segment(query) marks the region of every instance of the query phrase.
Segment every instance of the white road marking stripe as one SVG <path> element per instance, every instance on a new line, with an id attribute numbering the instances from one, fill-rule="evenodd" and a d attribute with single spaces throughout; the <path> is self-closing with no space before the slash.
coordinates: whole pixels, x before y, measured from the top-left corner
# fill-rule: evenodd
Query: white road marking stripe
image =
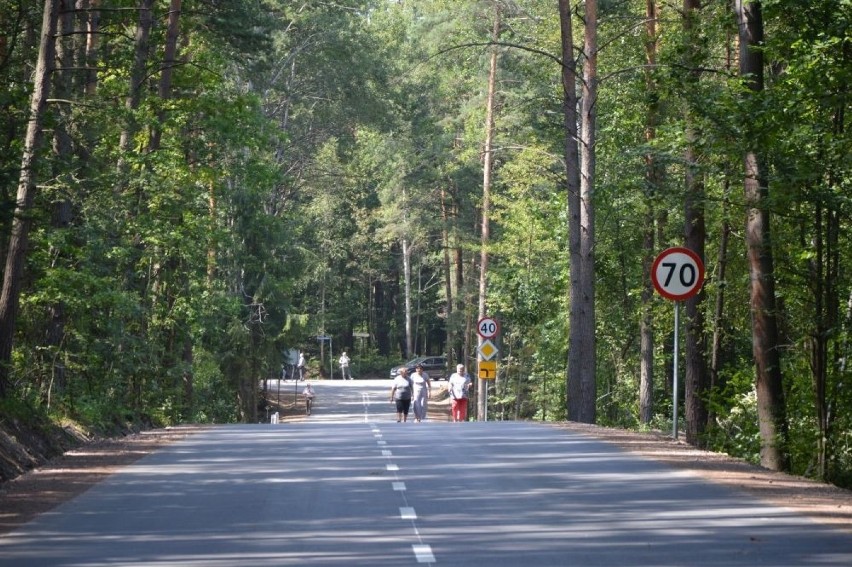
<path id="1" fill-rule="evenodd" d="M 413 551 L 415 555 L 416 559 L 418 563 L 435 563 L 436 561 L 431 549 L 431 545 L 412 545 Z"/>
<path id="2" fill-rule="evenodd" d="M 407 506 L 399 507 L 401 519 L 411 521 L 415 539 L 421 543 L 412 545 L 412 549 L 418 564 L 435 564 L 436 560 L 430 545 L 423 544 L 423 539 L 417 526 L 417 515 L 414 507 Z M 395 480 L 391 483 L 393 491 L 399 492 L 403 503 L 408 505 L 408 500 L 406 496 L 406 484 L 401 481 Z M 387 447 L 387 441 L 381 440 L 382 435 L 378 426 L 371 423 L 370 426 L 379 447 Z M 396 472 L 400 470 L 399 465 L 392 463 L 387 463 L 386 466 L 387 471 Z M 392 458 L 392 450 L 382 448 L 382 453 L 383 457 L 388 458 Z M 399 478 L 397 474 L 394 478 Z"/>

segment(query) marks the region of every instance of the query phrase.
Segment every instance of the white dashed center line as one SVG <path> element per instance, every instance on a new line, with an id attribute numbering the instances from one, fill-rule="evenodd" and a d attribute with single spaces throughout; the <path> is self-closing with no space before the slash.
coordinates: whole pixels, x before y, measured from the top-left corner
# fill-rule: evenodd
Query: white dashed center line
<path id="1" fill-rule="evenodd" d="M 412 546 L 415 557 L 418 563 L 435 563 L 436 561 L 431 549 L 431 545 L 420 544 L 422 545 L 414 545 Z"/>
<path id="2" fill-rule="evenodd" d="M 395 474 L 395 479 L 391 485 L 394 492 L 398 492 L 401 496 L 404 506 L 399 507 L 399 511 L 401 519 L 411 521 L 412 527 L 415 535 L 419 543 L 411 546 L 417 563 L 422 564 L 432 564 L 436 563 L 436 559 L 433 553 L 430 545 L 423 543 L 423 539 L 417 527 L 417 515 L 414 507 L 410 506 L 406 494 L 406 484 L 398 479 L 399 477 Z M 379 447 L 387 447 L 387 442 L 379 439 L 382 437 L 379 427 L 371 423 L 372 431 Z M 392 472 L 396 473 L 400 471 L 399 465 L 392 463 L 386 463 L 386 470 Z M 386 459 L 392 458 L 392 451 L 388 449 L 381 449 L 381 455 Z"/>

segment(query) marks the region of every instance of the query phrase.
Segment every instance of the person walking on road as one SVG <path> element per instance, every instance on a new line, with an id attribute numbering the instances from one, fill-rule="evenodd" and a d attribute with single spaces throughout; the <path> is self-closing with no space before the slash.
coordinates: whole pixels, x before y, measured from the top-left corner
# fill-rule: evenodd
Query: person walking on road
<path id="1" fill-rule="evenodd" d="M 471 384 L 471 378 L 465 373 L 465 368 L 463 364 L 458 364 L 456 368 L 456 372 L 451 375 L 448 382 L 448 386 L 451 402 L 451 414 L 453 422 L 466 421 L 469 391 Z"/>
<path id="2" fill-rule="evenodd" d="M 407 376 L 408 372 L 406 368 L 402 368 L 394 379 L 390 394 L 391 402 L 395 403 L 397 415 L 397 422 L 406 422 L 410 408 L 412 396 L 412 384 L 411 379 Z"/>
<path id="3" fill-rule="evenodd" d="M 299 374 L 298 381 L 304 381 L 304 376 L 306 364 L 306 360 L 303 352 L 300 351 L 298 359 L 297 367 Z"/>
<path id="4" fill-rule="evenodd" d="M 349 368 L 350 364 L 350 359 L 344 350 L 338 361 L 339 363 L 341 374 L 343 380 L 351 380 L 353 379 Z"/>
<path id="5" fill-rule="evenodd" d="M 312 412 L 312 407 L 315 396 L 315 392 L 312 387 L 311 383 L 307 383 L 303 391 L 303 395 L 305 399 L 306 415 L 310 416 Z"/>
<path id="6" fill-rule="evenodd" d="M 412 404 L 416 423 L 426 419 L 427 415 L 428 401 L 431 396 L 431 383 L 428 375 L 423 369 L 422 365 L 417 365 L 415 371 L 411 376 L 411 380 L 413 387 L 413 397 Z"/>

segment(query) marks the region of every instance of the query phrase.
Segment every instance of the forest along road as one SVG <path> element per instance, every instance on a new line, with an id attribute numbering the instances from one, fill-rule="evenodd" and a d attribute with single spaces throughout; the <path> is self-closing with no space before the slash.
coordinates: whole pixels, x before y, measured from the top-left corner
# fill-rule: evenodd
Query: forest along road
<path id="1" fill-rule="evenodd" d="M 175 442 L 135 462 L 88 491 L 0 539 L 0 566 L 68 565 L 323 566 L 335 565 L 398 566 L 421 564 L 457 566 L 802 566 L 852 566 L 852 534 L 816 523 L 787 509 L 767 505 L 726 487 L 706 482 L 692 474 L 628 453 L 609 443 L 549 425 L 525 422 L 451 423 L 434 421 L 398 423 L 388 397 L 390 381 L 316 382 L 317 402 L 312 417 L 273 424 L 216 426 Z"/>

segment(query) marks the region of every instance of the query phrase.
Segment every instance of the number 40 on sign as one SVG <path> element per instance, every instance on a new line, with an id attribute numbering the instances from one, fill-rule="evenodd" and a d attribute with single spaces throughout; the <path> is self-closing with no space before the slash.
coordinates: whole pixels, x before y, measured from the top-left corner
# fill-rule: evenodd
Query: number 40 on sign
<path id="1" fill-rule="evenodd" d="M 499 332 L 499 325 L 495 319 L 488 317 L 484 317 L 479 320 L 477 326 L 477 332 L 483 339 L 488 339 L 496 337 Z"/>

